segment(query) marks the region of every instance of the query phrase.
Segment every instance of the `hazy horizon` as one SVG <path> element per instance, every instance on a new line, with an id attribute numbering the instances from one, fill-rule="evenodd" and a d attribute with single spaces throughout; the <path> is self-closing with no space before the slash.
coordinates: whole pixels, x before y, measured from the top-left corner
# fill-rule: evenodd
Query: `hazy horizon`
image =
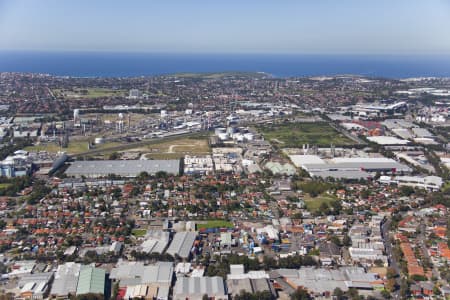
<path id="1" fill-rule="evenodd" d="M 130 2 L 98 0 L 63 1 L 57 0 L 28 1 L 24 0 L 0 0 L 0 50 L 7 51 L 133 52 L 142 53 L 220 54 L 345 55 L 450 55 L 450 2 L 443 0 L 433 0 L 429 1 L 411 0 L 361 2 L 356 0 L 287 1 L 279 2 L 250 0 L 245 2 L 234 0 L 223 2 L 215 2 L 203 0 L 183 1 L 170 0 L 164 1 L 153 1 L 137 0 Z"/>

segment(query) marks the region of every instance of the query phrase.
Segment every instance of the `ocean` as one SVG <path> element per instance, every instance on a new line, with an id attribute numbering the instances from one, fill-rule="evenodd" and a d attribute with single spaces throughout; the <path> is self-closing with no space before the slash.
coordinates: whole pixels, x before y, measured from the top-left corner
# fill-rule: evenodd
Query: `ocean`
<path id="1" fill-rule="evenodd" d="M 127 77 L 159 75 L 179 73 L 228 72 L 264 72 L 276 77 L 297 77 L 327 75 L 350 74 L 374 77 L 399 78 L 420 77 L 450 77 L 450 56 L 446 56 L 354 55 L 312 55 L 220 54 L 170 54 L 136 53 L 90 52 L 24 52 L 0 51 L 0 72 L 22 72 L 43 73 L 61 76 L 88 77 Z"/>

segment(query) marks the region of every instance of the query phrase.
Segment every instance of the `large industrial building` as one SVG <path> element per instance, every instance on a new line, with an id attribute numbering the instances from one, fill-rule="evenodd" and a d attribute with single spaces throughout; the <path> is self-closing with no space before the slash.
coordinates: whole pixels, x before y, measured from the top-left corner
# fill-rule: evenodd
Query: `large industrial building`
<path id="1" fill-rule="evenodd" d="M 409 173 L 413 170 L 409 167 L 392 159 L 383 157 L 345 157 L 335 158 L 325 161 L 314 155 L 292 155 L 291 159 L 296 166 L 300 167 L 309 173 L 311 177 L 343 179 L 357 180 L 370 178 L 376 172 L 391 174 L 402 173 Z"/>
<path id="2" fill-rule="evenodd" d="M 374 143 L 385 146 L 392 145 L 406 145 L 410 143 L 408 140 L 402 139 L 397 138 L 392 136 L 371 136 L 366 138 L 368 139 L 368 140 Z"/>
<path id="3" fill-rule="evenodd" d="M 389 184 L 396 184 L 400 186 L 408 186 L 416 188 L 421 188 L 432 191 L 438 191 L 441 187 L 443 185 L 443 181 L 441 177 L 435 176 L 396 176 L 392 177 L 388 176 L 381 176 L 379 180 L 380 183 Z"/>
<path id="4" fill-rule="evenodd" d="M 105 294 L 106 275 L 106 271 L 102 269 L 89 266 L 82 266 L 80 270 L 76 292 L 76 295 L 90 294 L 94 293 L 95 294 Z"/>
<path id="5" fill-rule="evenodd" d="M 191 249 L 193 245 L 196 238 L 197 234 L 196 232 L 180 232 L 176 233 L 169 247 L 166 252 L 167 253 L 173 256 L 176 254 L 177 255 L 182 258 L 186 259 L 190 257 Z"/>
<path id="6" fill-rule="evenodd" d="M 173 278 L 174 269 L 172 263 L 168 262 L 158 262 L 152 265 L 146 265 L 142 262 L 121 261 L 110 271 L 110 277 L 116 285 L 116 282 L 122 290 L 127 290 L 124 299 L 132 299 L 136 298 L 149 299 L 169 299 L 169 293 Z"/>
<path id="7" fill-rule="evenodd" d="M 153 265 L 146 265 L 142 262 L 137 262 L 119 261 L 115 268 L 112 269 L 110 273 L 110 278 L 114 281 L 120 281 L 120 286 L 136 285 L 143 284 L 161 284 L 169 286 L 172 282 L 173 270 L 174 272 L 172 263 L 166 262 L 159 262 Z"/>
<path id="8" fill-rule="evenodd" d="M 55 276 L 50 295 L 55 298 L 59 297 L 60 298 L 68 297 L 69 294 L 76 294 L 78 279 L 81 267 L 81 264 L 76 263 L 72 262 L 68 262 L 58 266 Z"/>
<path id="9" fill-rule="evenodd" d="M 295 288 L 302 287 L 315 296 L 321 296 L 325 294 L 331 295 L 337 287 L 343 291 L 347 291 L 351 288 L 355 288 L 360 292 L 373 290 L 382 287 L 382 281 L 376 273 L 366 273 L 363 268 L 355 267 L 348 267 L 337 269 L 313 268 L 305 267 L 297 270 L 289 269 L 279 269 L 275 271 L 282 276 L 290 286 Z"/>
<path id="10" fill-rule="evenodd" d="M 144 242 L 140 245 L 139 249 L 141 252 L 150 253 L 163 253 L 168 244 L 170 240 L 170 233 L 166 231 L 160 230 L 149 230 L 146 235 L 145 238 Z"/>
<path id="11" fill-rule="evenodd" d="M 93 178 L 104 177 L 112 174 L 124 177 L 137 177 L 140 173 L 145 172 L 151 175 L 153 175 L 159 172 L 165 172 L 170 174 L 177 175 L 180 173 L 180 160 L 96 160 L 94 161 L 75 161 L 66 171 L 67 176 Z"/>
<path id="12" fill-rule="evenodd" d="M 18 150 L 14 154 L 9 156 L 2 161 L 0 161 L 0 176 L 5 177 L 16 177 L 23 176 L 31 174 L 32 166 L 32 160 L 28 156 L 28 151 Z"/>
<path id="13" fill-rule="evenodd" d="M 214 276 L 216 277 L 182 277 L 178 279 L 175 285 L 174 289 L 173 300 L 197 299 L 201 299 L 206 294 L 209 299 L 223 300 L 227 300 L 229 298 L 225 288 L 224 282 L 222 277 Z"/>

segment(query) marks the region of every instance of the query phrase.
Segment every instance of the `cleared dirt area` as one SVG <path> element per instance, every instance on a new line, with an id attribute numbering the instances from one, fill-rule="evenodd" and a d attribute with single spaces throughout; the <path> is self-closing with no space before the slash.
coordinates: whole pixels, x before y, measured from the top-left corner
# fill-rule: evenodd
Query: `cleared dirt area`
<path id="1" fill-rule="evenodd" d="M 171 159 L 180 158 L 186 155 L 205 155 L 210 153 L 210 148 L 206 139 L 182 138 L 175 140 L 153 144 L 146 146 L 128 150 L 125 152 L 140 152 L 144 154 L 147 159 Z"/>

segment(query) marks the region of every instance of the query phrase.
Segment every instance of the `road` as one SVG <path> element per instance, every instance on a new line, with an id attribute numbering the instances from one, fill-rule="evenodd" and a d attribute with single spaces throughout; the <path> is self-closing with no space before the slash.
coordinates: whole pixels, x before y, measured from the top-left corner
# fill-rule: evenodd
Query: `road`
<path id="1" fill-rule="evenodd" d="M 384 244 L 385 248 L 386 255 L 388 256 L 389 265 L 395 272 L 397 276 L 396 277 L 396 282 L 397 286 L 400 286 L 401 282 L 401 272 L 398 263 L 395 259 L 393 252 L 389 234 L 391 222 L 391 219 L 387 219 L 381 226 L 381 231 Z M 393 294 L 393 298 L 395 299 L 399 299 L 400 295 L 399 294 L 399 289 L 397 289 Z"/>
<path id="2" fill-rule="evenodd" d="M 417 239 L 419 243 L 423 254 L 426 260 L 427 259 L 432 265 L 432 261 L 430 256 L 429 255 L 428 250 L 425 244 L 426 236 L 425 231 L 426 233 L 426 227 L 425 223 L 421 223 L 420 228 L 420 233 Z M 432 270 L 432 275 L 436 278 L 440 278 L 440 275 L 438 271 L 433 265 Z"/>
<path id="3" fill-rule="evenodd" d="M 332 122 L 328 122 L 330 126 L 339 132 L 355 142 L 360 145 L 367 145 L 367 143 L 363 140 L 351 134 L 346 130 L 341 127 L 337 126 Z"/>

